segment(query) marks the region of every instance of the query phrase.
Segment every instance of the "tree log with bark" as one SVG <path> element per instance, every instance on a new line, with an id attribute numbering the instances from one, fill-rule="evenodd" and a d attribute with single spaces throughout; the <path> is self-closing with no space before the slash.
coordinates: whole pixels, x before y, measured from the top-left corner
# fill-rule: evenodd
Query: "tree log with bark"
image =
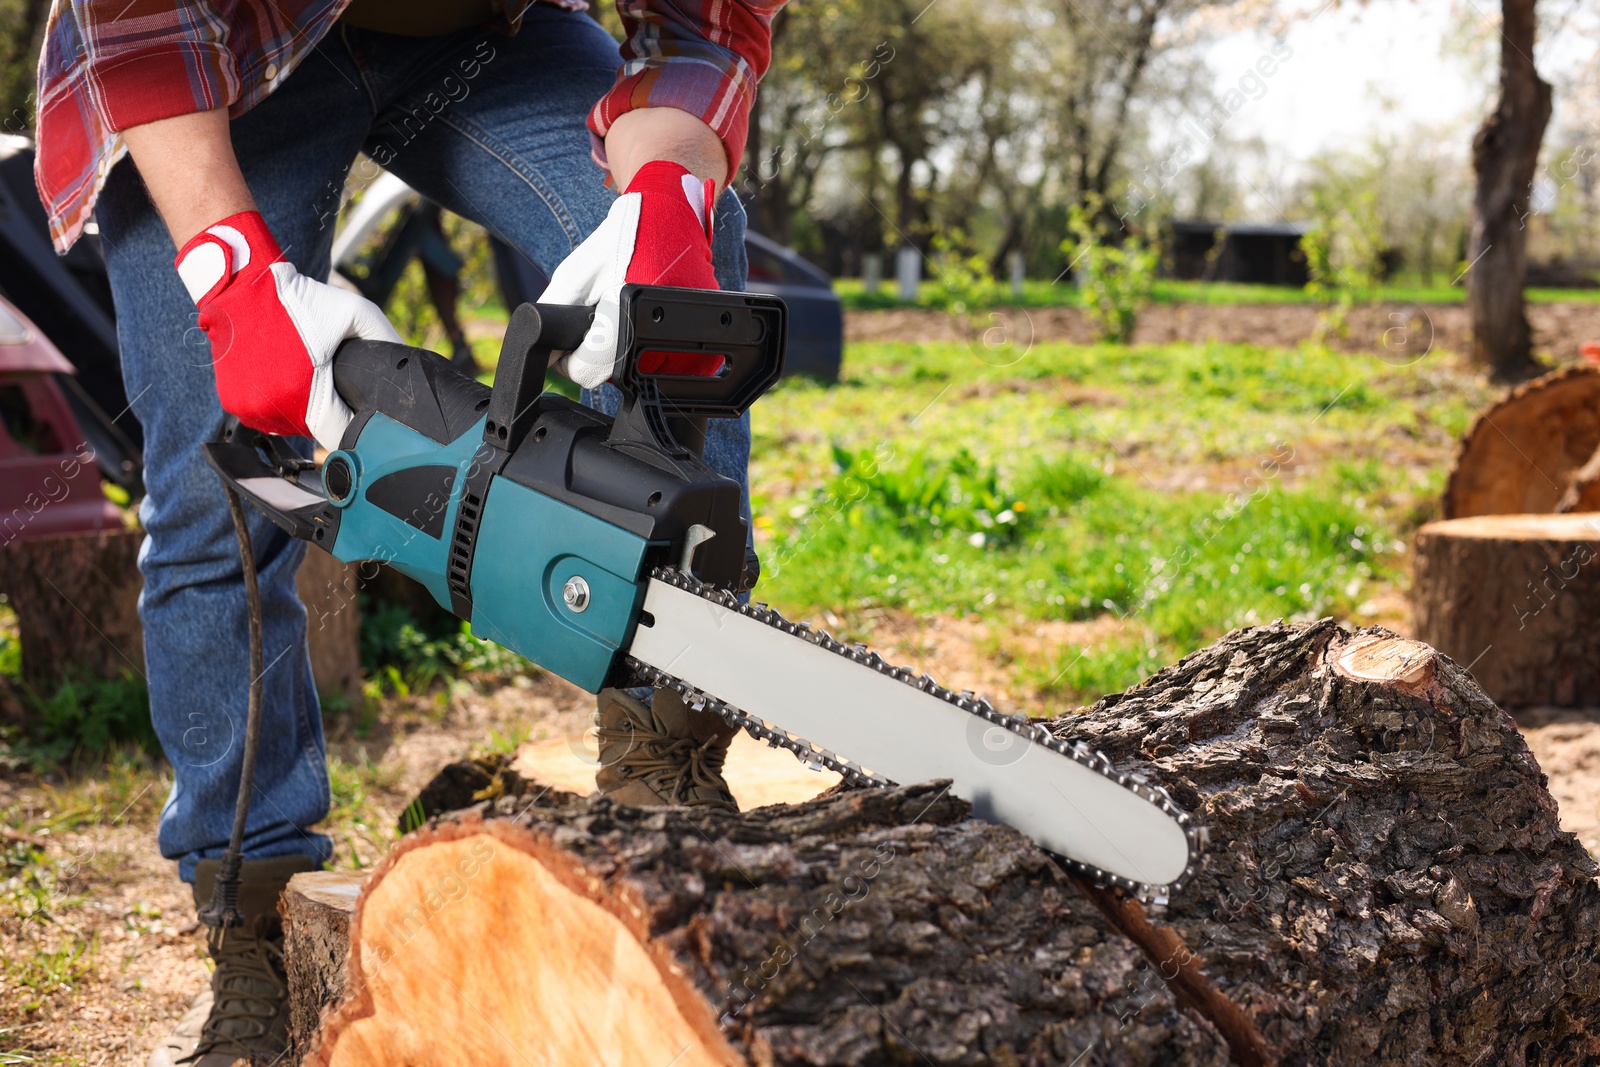
<path id="1" fill-rule="evenodd" d="M 937 783 L 845 792 L 731 816 L 680 810 L 643 812 L 557 793 L 482 765 L 432 793 L 429 805 L 477 800 L 405 837 L 369 878 L 350 922 L 344 998 L 328 1010 L 308 1062 L 346 1066 L 383 1063 L 785 1064 L 1349 1065 L 1586 1064 L 1600 1056 L 1600 893 L 1594 862 L 1559 824 L 1541 772 L 1512 723 L 1450 659 L 1379 629 L 1352 633 L 1326 621 L 1240 630 L 1130 690 L 1048 724 L 1060 738 L 1084 741 L 1163 786 L 1210 829 L 1201 872 L 1162 911 L 1073 877 L 1014 830 L 971 820 L 967 804 Z M 328 945 L 326 930 L 296 930 L 329 910 L 288 908 L 291 974 L 296 944 Z M 296 1012 L 321 1010 L 330 992 L 322 980 L 295 983 Z"/>
<path id="2" fill-rule="evenodd" d="M 1510 389 L 1506 396 L 1480 413 L 1462 441 L 1443 495 L 1444 519 L 1501 514 L 1600 511 L 1600 421 L 1600 368 L 1575 364 Z"/>
<path id="3" fill-rule="evenodd" d="M 144 674 L 143 640 L 138 605 L 143 579 L 136 562 L 145 531 L 129 529 L 16 540 L 0 549 L 0 588 L 17 615 L 23 682 L 37 693 L 50 694 L 66 681 Z M 321 695 L 343 694 L 348 700 L 359 700 L 362 680 L 357 569 L 322 552 L 309 552 L 297 576 L 297 589 L 308 613 L 307 632 L 315 682 Z"/>
<path id="4" fill-rule="evenodd" d="M 1414 542 L 1413 615 L 1416 636 L 1467 665 L 1490 698 L 1509 708 L 1545 705 L 1571 707 L 1600 705 L 1600 514 L 1519 514 L 1479 516 L 1427 524 L 1418 531 Z"/>
<path id="5" fill-rule="evenodd" d="M 1474 136 L 1472 157 L 1476 186 L 1468 243 L 1467 298 L 1473 322 L 1473 355 L 1498 381 L 1519 382 L 1536 374 L 1542 369 L 1531 353 L 1531 333 L 1525 312 L 1526 244 L 1531 188 L 1543 134 L 1552 113 L 1551 86 L 1540 77 L 1534 64 L 1537 17 L 1535 0 L 1502 0 L 1500 36 L 1500 96 L 1494 109 Z"/>

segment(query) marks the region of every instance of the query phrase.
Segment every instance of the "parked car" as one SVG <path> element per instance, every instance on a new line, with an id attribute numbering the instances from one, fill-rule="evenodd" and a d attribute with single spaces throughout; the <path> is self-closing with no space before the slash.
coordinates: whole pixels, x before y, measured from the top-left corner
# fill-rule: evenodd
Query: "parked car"
<path id="1" fill-rule="evenodd" d="M 800 374 L 828 381 L 837 381 L 842 359 L 843 331 L 842 307 L 828 275 L 792 250 L 761 234 L 746 232 L 746 248 L 749 262 L 748 291 L 778 296 L 785 301 L 789 312 L 789 335 L 785 370 L 787 374 Z"/>
<path id="2" fill-rule="evenodd" d="M 100 474 L 91 448 L 58 381 L 74 374 L 74 368 L 36 327 L 7 300 L 0 299 L 0 547 L 15 540 L 124 528 L 121 512 L 101 491 Z"/>
<path id="3" fill-rule="evenodd" d="M 50 242 L 46 216 L 33 184 L 33 144 L 25 138 L 0 135 L 0 295 L 27 319 L 69 365 L 50 373 L 104 477 L 136 496 L 142 491 L 141 429 L 131 409 L 123 385 L 109 284 L 93 226 L 65 257 L 57 256 Z"/>

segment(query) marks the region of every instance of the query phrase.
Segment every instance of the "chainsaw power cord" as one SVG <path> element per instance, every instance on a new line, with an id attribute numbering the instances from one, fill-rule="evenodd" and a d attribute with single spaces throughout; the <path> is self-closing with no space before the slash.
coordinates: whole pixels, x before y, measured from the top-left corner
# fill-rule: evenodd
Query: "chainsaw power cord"
<path id="1" fill-rule="evenodd" d="M 233 486 L 224 483 L 244 574 L 248 616 L 250 651 L 250 676 L 247 719 L 241 775 L 230 842 L 223 856 L 210 901 L 199 912 L 199 920 L 209 927 L 236 927 L 244 925 L 244 917 L 238 906 L 243 843 L 253 790 L 262 715 L 264 660 L 262 611 L 252 543 L 241 500 Z"/>

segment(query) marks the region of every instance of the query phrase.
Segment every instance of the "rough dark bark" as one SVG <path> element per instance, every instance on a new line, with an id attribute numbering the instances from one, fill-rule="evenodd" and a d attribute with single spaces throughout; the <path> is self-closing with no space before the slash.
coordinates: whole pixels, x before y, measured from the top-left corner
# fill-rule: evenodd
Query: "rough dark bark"
<path id="1" fill-rule="evenodd" d="M 679 1062 L 783 1064 L 1317 1064 L 1584 1064 L 1600 1054 L 1600 897 L 1595 865 L 1559 823 L 1539 769 L 1510 721 L 1448 658 L 1379 630 L 1354 635 L 1325 622 L 1241 630 L 1129 691 L 1050 724 L 1059 736 L 1086 741 L 1164 785 L 1211 830 L 1202 872 L 1160 913 L 1068 877 L 1015 831 L 969 820 L 966 804 L 934 785 L 838 794 L 737 816 L 635 811 L 542 790 L 502 772 L 496 799 L 439 819 L 403 840 L 373 875 L 352 927 L 351 994 L 325 1025 L 316 1063 L 519 1062 L 508 1049 L 537 1060 L 552 1028 L 526 1016 L 549 1006 L 537 967 L 622 975 L 628 953 L 677 998 L 651 1000 L 662 1029 L 700 1033 Z M 555 924 L 517 944 L 503 925 L 541 906 L 537 881 L 586 902 L 614 931 L 599 959 L 560 955 Z M 603 1030 L 640 1012 L 609 1001 L 637 985 L 617 981 L 562 1008 Z M 473 847 L 480 858 L 456 893 L 439 880 Z M 463 942 L 489 961 L 453 959 Z M 476 1040 L 492 1017 L 497 1045 Z"/>
<path id="2" fill-rule="evenodd" d="M 1581 479 L 1585 468 L 1600 447 L 1600 367 L 1570 366 L 1516 387 L 1498 402 L 1481 413 L 1463 439 L 1442 497 L 1444 518 L 1453 519 L 1480 515 L 1600 510 L 1600 496 Z"/>
<path id="3" fill-rule="evenodd" d="M 295 875 L 280 900 L 280 912 L 284 915 L 286 979 L 293 994 L 290 1001 L 290 1026 L 291 1058 L 295 1063 L 308 1052 L 321 1021 L 323 1006 L 337 1003 L 345 993 L 345 966 L 349 940 L 349 923 L 366 871 L 318 871 Z"/>
<path id="4" fill-rule="evenodd" d="M 1526 240 L 1531 188 L 1542 138 L 1551 114 L 1551 86 L 1540 77 L 1533 62 L 1537 24 L 1535 0 L 1501 0 L 1500 95 L 1496 106 L 1475 135 L 1472 154 L 1476 185 L 1468 246 L 1467 297 L 1474 325 L 1473 354 L 1499 381 L 1520 382 L 1541 369 L 1531 353 L 1531 335 L 1525 312 Z"/>
<path id="5" fill-rule="evenodd" d="M 1470 666 L 1473 676 L 1491 698 L 1510 709 L 1542 704 L 1567 707 L 1600 705 L 1600 515 L 1486 515 L 1427 524 L 1414 539 L 1413 618 L 1416 636 Z"/>
<path id="6" fill-rule="evenodd" d="M 1123 695 L 1108 698 L 1058 730 L 1166 783 L 1183 806 L 1200 809 L 1212 839 L 1197 882 L 1176 897 L 1165 920 L 1206 960 L 1210 979 L 1242 1007 L 1286 1064 L 1580 1064 L 1600 1054 L 1600 892 L 1592 859 L 1560 825 L 1543 776 L 1514 725 L 1457 664 L 1422 645 L 1363 630 L 1353 638 L 1328 621 L 1305 627 L 1275 626 L 1239 631 Z"/>
<path id="7" fill-rule="evenodd" d="M 136 606 L 142 583 L 136 560 L 143 533 L 134 529 L 13 541 L 0 550 L 0 586 L 18 617 L 23 682 L 39 693 L 51 693 L 66 679 L 106 678 L 143 673 L 142 632 Z"/>

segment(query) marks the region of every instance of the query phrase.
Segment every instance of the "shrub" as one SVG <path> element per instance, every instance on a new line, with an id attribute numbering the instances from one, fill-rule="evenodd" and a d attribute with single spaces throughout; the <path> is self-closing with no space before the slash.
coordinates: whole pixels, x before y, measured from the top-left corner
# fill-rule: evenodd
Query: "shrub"
<path id="1" fill-rule="evenodd" d="M 496 644 L 473 636 L 467 621 L 453 620 L 438 632 L 427 632 L 404 606 L 362 598 L 361 652 L 363 668 L 380 689 L 405 695 L 432 688 L 435 684 L 467 674 L 507 677 L 537 670 L 528 660 Z"/>
<path id="2" fill-rule="evenodd" d="M 1085 311 L 1102 341 L 1123 344 L 1130 343 L 1139 313 L 1150 304 L 1160 253 L 1156 244 L 1126 233 L 1120 241 L 1112 241 L 1099 198 L 1092 197 L 1083 204 L 1072 206 L 1068 216 L 1069 236 L 1059 247 L 1071 259 L 1075 278 L 1082 293 Z"/>
<path id="3" fill-rule="evenodd" d="M 148 690 L 144 680 L 125 670 L 119 677 L 110 679 L 82 677 L 66 680 L 51 693 L 43 694 L 23 686 L 20 690 L 27 712 L 21 728 L 25 744 L 20 754 L 37 767 L 41 768 L 101 757 L 120 745 L 135 744 L 153 756 L 161 750 L 150 717 Z"/>

